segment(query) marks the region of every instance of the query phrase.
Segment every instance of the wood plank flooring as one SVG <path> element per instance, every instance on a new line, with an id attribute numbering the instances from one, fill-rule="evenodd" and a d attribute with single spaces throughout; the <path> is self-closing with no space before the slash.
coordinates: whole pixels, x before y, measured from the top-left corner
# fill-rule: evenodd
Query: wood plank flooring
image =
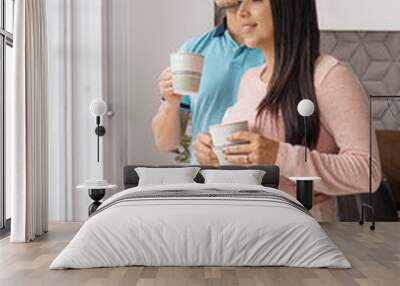
<path id="1" fill-rule="evenodd" d="M 0 286 L 35 285 L 73 286 L 78 285 L 98 285 L 177 286 L 183 285 L 204 286 L 224 285 L 231 286 L 297 285 L 344 285 L 349 286 L 353 285 L 368 286 L 372 285 L 383 286 L 400 285 L 400 223 L 378 223 L 376 232 L 369 231 L 368 225 L 360 226 L 356 223 L 324 224 L 324 228 L 354 266 L 349 270 L 284 268 L 278 267 L 136 267 L 78 270 L 49 271 L 48 266 L 58 253 L 63 249 L 80 227 L 80 223 L 52 223 L 47 235 L 30 244 L 10 244 L 7 238 L 0 241 Z"/>

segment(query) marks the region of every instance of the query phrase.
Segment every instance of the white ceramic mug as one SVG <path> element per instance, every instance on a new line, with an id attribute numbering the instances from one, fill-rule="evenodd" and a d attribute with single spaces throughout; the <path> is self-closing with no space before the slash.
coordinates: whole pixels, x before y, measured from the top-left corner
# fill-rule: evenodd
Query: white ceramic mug
<path id="1" fill-rule="evenodd" d="M 197 95 L 200 87 L 201 78 L 204 59 L 202 55 L 193 53 L 180 52 L 171 54 L 170 59 L 170 63 L 172 74 L 172 80 L 173 84 L 174 92 L 179 95 L 188 95 L 190 96 Z"/>
<path id="2" fill-rule="evenodd" d="M 246 141 L 238 141 L 232 142 L 227 140 L 228 137 L 238 132 L 245 131 L 249 131 L 248 121 L 241 121 L 243 122 L 238 122 L 227 124 L 217 125 L 213 125 L 209 127 L 209 131 L 211 135 L 213 142 L 213 150 L 217 157 L 220 165 L 231 165 L 230 161 L 225 160 L 225 155 L 223 151 L 224 147 L 232 146 L 240 144 L 249 143 Z"/>
<path id="3" fill-rule="evenodd" d="M 227 124 L 217 125 L 213 125 L 209 127 L 209 130 L 212 137 L 214 146 L 217 147 L 225 147 L 242 143 L 246 143 L 244 142 L 237 142 L 233 143 L 233 142 L 227 140 L 228 137 L 238 132 L 244 131 L 248 131 L 249 129 L 248 125 L 248 121 L 241 121 L 243 122 L 238 122 Z"/>

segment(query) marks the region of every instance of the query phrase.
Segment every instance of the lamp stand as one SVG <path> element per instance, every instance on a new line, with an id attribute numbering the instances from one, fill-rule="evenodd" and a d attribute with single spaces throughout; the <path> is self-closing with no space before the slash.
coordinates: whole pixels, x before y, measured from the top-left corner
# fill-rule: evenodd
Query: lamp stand
<path id="1" fill-rule="evenodd" d="M 96 123 L 97 127 L 95 129 L 95 133 L 97 136 L 97 162 L 99 162 L 99 140 L 100 136 L 104 136 L 106 132 L 106 131 L 105 127 L 100 125 L 101 119 L 100 121 L 100 116 L 96 116 Z"/>
<path id="2" fill-rule="evenodd" d="M 363 225 L 365 220 L 366 215 L 365 215 L 367 210 L 370 210 L 371 215 L 372 219 L 372 224 L 370 225 L 370 229 L 371 231 L 375 230 L 375 220 L 376 222 L 375 212 L 372 199 L 373 199 L 372 194 L 372 138 L 373 130 L 372 123 L 373 125 L 372 118 L 372 104 L 373 96 L 369 96 L 369 190 L 368 194 L 369 202 L 367 203 L 363 203 L 361 207 L 361 218 L 359 222 L 360 225 Z"/>
<path id="3" fill-rule="evenodd" d="M 298 201 L 300 201 L 307 210 L 311 210 L 313 206 L 313 199 L 314 195 L 313 190 L 313 180 L 297 180 L 296 185 L 296 197 Z"/>
<path id="4" fill-rule="evenodd" d="M 308 143 L 307 139 L 308 135 L 307 132 L 308 128 L 307 123 L 307 118 L 308 117 L 304 116 L 304 120 L 305 132 L 305 162 L 307 162 L 307 151 Z"/>

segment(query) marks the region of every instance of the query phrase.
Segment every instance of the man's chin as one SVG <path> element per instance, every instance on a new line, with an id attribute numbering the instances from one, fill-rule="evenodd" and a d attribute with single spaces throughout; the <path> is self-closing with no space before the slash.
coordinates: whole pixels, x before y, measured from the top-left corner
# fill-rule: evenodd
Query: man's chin
<path id="1" fill-rule="evenodd" d="M 247 38 L 249 39 L 244 38 L 244 45 L 245 45 L 249 48 L 258 48 L 261 46 L 257 43 L 259 42 L 254 39 Z"/>
<path id="2" fill-rule="evenodd" d="M 215 0 L 215 4 L 216 4 L 218 8 L 223 9 L 231 8 L 236 5 L 239 5 L 239 1 L 237 0 Z"/>

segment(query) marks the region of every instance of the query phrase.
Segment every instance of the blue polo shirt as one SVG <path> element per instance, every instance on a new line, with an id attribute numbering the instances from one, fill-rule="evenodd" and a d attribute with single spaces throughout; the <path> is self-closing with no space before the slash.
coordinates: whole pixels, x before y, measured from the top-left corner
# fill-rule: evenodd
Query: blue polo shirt
<path id="1" fill-rule="evenodd" d="M 196 140 L 198 132 L 209 132 L 209 125 L 220 124 L 227 109 L 236 102 L 240 81 L 243 74 L 250 68 L 262 65 L 265 61 L 264 56 L 261 50 L 248 48 L 244 45 L 238 45 L 231 36 L 227 29 L 226 20 L 224 22 L 209 32 L 204 34 L 185 43 L 179 50 L 185 52 L 198 53 L 204 55 L 204 61 L 203 70 L 199 93 L 195 96 L 183 96 L 181 102 L 181 112 L 190 112 L 192 117 L 192 142 Z M 196 160 L 192 151 L 191 154 L 191 163 L 196 165 Z"/>

